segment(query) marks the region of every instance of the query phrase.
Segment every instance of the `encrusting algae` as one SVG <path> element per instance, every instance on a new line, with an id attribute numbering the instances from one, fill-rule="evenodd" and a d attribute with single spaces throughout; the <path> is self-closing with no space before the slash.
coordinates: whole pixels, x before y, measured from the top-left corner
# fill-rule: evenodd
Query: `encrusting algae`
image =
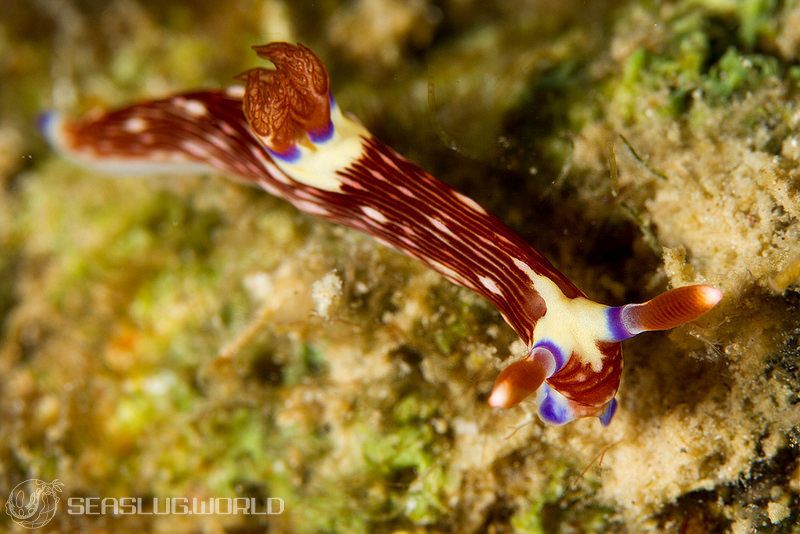
<path id="1" fill-rule="evenodd" d="M 15 1 L 0 25 L 0 110 L 0 371 L 3 377 L 0 404 L 0 499 L 25 478 L 63 481 L 62 505 L 71 496 L 280 497 L 286 509 L 276 516 L 74 516 L 60 509 L 49 526 L 55 529 L 273 529 L 278 532 L 407 530 L 520 532 L 681 530 L 790 531 L 798 524 L 800 392 L 797 278 L 800 45 L 800 7 L 790 2 L 617 2 L 587 7 L 582 2 L 397 2 L 381 0 L 312 4 L 238 1 L 224 8 L 204 2 L 195 9 L 144 1 L 114 1 L 97 11 Z M 477 200 L 532 242 L 594 299 L 611 304 L 647 299 L 667 287 L 704 282 L 721 288 L 726 297 L 715 311 L 689 327 L 628 342 L 617 416 L 607 429 L 590 419 L 548 428 L 535 421 L 532 405 L 497 413 L 485 405 L 497 371 L 522 349 L 489 303 L 360 234 L 310 218 L 264 193 L 212 176 L 155 176 L 118 180 L 77 168 L 49 152 L 33 128 L 38 111 L 56 106 L 71 114 L 194 87 L 221 85 L 250 64 L 249 44 L 273 40 L 302 41 L 320 53 L 330 68 L 338 102 L 388 143 Z M 381 17 L 400 12 L 388 32 Z"/>

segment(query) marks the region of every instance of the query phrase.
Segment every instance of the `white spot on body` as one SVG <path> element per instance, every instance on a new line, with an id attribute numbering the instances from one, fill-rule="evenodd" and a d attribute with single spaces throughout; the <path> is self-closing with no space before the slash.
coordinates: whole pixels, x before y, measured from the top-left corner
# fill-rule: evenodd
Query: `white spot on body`
<path id="1" fill-rule="evenodd" d="M 494 239 L 495 234 L 492 234 L 491 237 L 486 235 L 482 233 L 476 233 L 475 235 L 477 236 L 479 240 L 485 243 L 491 247 L 497 246 L 497 242 L 495 238 Z"/>
<path id="2" fill-rule="evenodd" d="M 276 166 L 270 163 L 266 165 L 268 171 L 270 176 L 277 181 L 286 185 L 294 187 L 295 184 L 286 173 Z"/>
<path id="3" fill-rule="evenodd" d="M 495 236 L 501 240 L 504 243 L 508 245 L 513 245 L 512 241 L 509 238 L 502 234 L 495 234 Z"/>
<path id="4" fill-rule="evenodd" d="M 497 295 L 502 295 L 502 292 L 495 282 L 491 278 L 481 275 L 480 274 L 479 279 L 482 285 L 491 292 Z"/>
<path id="5" fill-rule="evenodd" d="M 387 164 L 394 169 L 399 172 L 401 172 L 401 171 L 394 161 L 385 155 L 381 153 L 380 155 L 382 160 Z"/>
<path id="6" fill-rule="evenodd" d="M 200 117 L 206 115 L 208 111 L 204 103 L 197 100 L 191 99 L 182 103 L 182 108 L 189 114 L 195 117 Z"/>
<path id="7" fill-rule="evenodd" d="M 193 156 L 204 159 L 207 154 L 204 146 L 196 142 L 197 141 L 188 140 L 181 143 L 182 149 Z"/>
<path id="8" fill-rule="evenodd" d="M 297 199 L 293 199 L 292 202 L 293 205 L 302 211 L 316 215 L 327 216 L 331 213 L 325 208 L 315 203 L 310 201 Z"/>
<path id="9" fill-rule="evenodd" d="M 234 86 L 230 86 L 225 89 L 225 94 L 230 97 L 235 98 L 244 98 L 245 90 L 244 86 L 236 85 Z"/>
<path id="10" fill-rule="evenodd" d="M 416 248 L 416 243 L 407 236 L 399 236 L 398 239 L 404 244 L 406 252 L 412 253 Z M 417 253 L 413 252 L 415 254 L 419 256 Z"/>
<path id="11" fill-rule="evenodd" d="M 535 282 L 537 275 L 534 271 L 528 264 L 517 258 L 513 256 L 513 262 L 523 273 L 527 275 L 532 282 Z"/>
<path id="12" fill-rule="evenodd" d="M 409 236 L 415 236 L 417 233 L 415 227 L 404 224 L 400 226 L 401 231 L 405 234 Z"/>
<path id="13" fill-rule="evenodd" d="M 280 190 L 268 180 L 261 180 L 257 183 L 259 183 L 260 187 L 269 193 L 275 196 L 281 196 Z"/>
<path id="14" fill-rule="evenodd" d="M 230 146 L 227 139 L 219 135 L 211 135 L 206 138 L 211 141 L 212 144 L 225 151 L 230 151 Z"/>
<path id="15" fill-rule="evenodd" d="M 354 179 L 349 176 L 342 176 L 342 183 L 347 185 L 352 188 L 363 191 L 365 189 L 359 181 Z"/>
<path id="16" fill-rule="evenodd" d="M 235 135 L 236 131 L 235 130 L 230 124 L 226 122 L 222 122 L 220 126 L 223 132 L 228 135 L 231 136 Z"/>
<path id="17" fill-rule="evenodd" d="M 379 243 L 384 246 L 388 248 L 393 249 L 395 248 L 394 245 L 385 239 L 380 237 L 374 236 L 373 235 L 373 239 L 374 239 Z"/>
<path id="18" fill-rule="evenodd" d="M 214 156 L 209 156 L 207 159 L 207 163 L 212 166 L 222 171 L 224 171 L 230 167 L 230 166 L 225 163 L 222 159 Z"/>
<path id="19" fill-rule="evenodd" d="M 147 123 L 143 118 L 139 117 L 132 117 L 127 119 L 123 125 L 123 129 L 127 132 L 136 134 L 141 132 L 146 129 Z"/>
<path id="20" fill-rule="evenodd" d="M 460 285 L 470 288 L 475 287 L 472 283 L 463 277 L 457 272 L 448 266 L 438 261 L 431 259 L 424 260 L 435 270 L 453 282 Z"/>
<path id="21" fill-rule="evenodd" d="M 256 158 L 263 162 L 267 160 L 267 158 L 259 147 L 251 145 L 249 146 L 252 155 Z"/>
<path id="22" fill-rule="evenodd" d="M 361 209 L 364 214 L 371 219 L 383 224 L 388 223 L 388 218 L 381 212 L 369 206 L 361 206 Z"/>
<path id="23" fill-rule="evenodd" d="M 486 214 L 486 212 L 482 206 L 469 197 L 457 191 L 454 191 L 454 194 L 459 201 L 470 208 L 474 211 L 482 214 Z"/>
<path id="24" fill-rule="evenodd" d="M 455 235 L 445 223 L 435 217 L 428 216 L 429 221 L 438 232 L 436 236 L 442 238 L 441 233 L 451 237 L 455 237 Z"/>
<path id="25" fill-rule="evenodd" d="M 415 196 L 409 189 L 403 186 L 398 186 L 397 189 L 400 192 L 405 196 L 407 197 L 414 198 Z"/>
<path id="26" fill-rule="evenodd" d="M 305 200 L 314 201 L 318 198 L 312 194 L 307 188 L 299 187 L 294 190 L 294 194 L 298 197 Z"/>

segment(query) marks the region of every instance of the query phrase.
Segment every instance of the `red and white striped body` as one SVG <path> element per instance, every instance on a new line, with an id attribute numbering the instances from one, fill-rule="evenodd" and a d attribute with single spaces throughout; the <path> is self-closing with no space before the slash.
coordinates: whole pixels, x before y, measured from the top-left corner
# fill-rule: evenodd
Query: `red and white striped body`
<path id="1" fill-rule="evenodd" d="M 497 382 L 489 403 L 501 407 L 510 406 L 537 391 L 541 417 L 548 422 L 562 424 L 576 417 L 598 415 L 606 425 L 613 414 L 622 365 L 620 341 L 642 330 L 670 327 L 700 315 L 712 307 L 721 296 L 712 287 L 684 293 L 676 312 L 661 324 L 641 324 L 640 317 L 652 318 L 659 313 L 630 313 L 630 309 L 653 309 L 646 304 L 612 308 L 591 301 L 541 254 L 474 201 L 434 177 L 372 136 L 363 126 L 342 114 L 328 93 L 327 73 L 318 58 L 307 48 L 278 42 L 255 49 L 274 63 L 277 70 L 255 69 L 244 74 L 246 88 L 186 93 L 117 110 L 95 118 L 67 123 L 51 115 L 42 126 L 52 144 L 74 159 L 115 172 L 163 172 L 210 168 L 234 175 L 292 203 L 298 209 L 368 233 L 380 241 L 422 261 L 452 282 L 474 291 L 489 299 L 531 350 L 529 357 L 508 367 Z"/>

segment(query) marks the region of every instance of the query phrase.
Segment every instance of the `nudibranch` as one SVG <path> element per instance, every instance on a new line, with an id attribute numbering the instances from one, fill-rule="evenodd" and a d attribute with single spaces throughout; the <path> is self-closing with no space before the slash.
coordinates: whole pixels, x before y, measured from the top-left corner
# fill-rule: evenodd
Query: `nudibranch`
<path id="1" fill-rule="evenodd" d="M 66 120 L 53 113 L 43 116 L 41 128 L 52 145 L 69 158 L 114 173 L 217 170 L 259 186 L 308 213 L 366 232 L 382 243 L 417 258 L 450 281 L 474 291 L 491 301 L 529 349 L 527 355 L 502 370 L 487 400 L 492 407 L 509 408 L 534 393 L 541 420 L 559 425 L 580 417 L 596 416 L 606 426 L 615 412 L 622 365 L 621 341 L 643 332 L 670 329 L 700 317 L 721 300 L 721 291 L 708 285 L 681 286 L 640 305 L 608 306 L 593 302 L 540 253 L 473 200 L 440 181 L 375 138 L 357 120 L 342 113 L 331 94 L 327 69 L 316 55 L 303 45 L 278 42 L 254 47 L 257 54 L 273 63 L 273 69 L 256 68 L 239 75 L 245 86 L 184 93 L 123 108 L 81 120 Z"/>

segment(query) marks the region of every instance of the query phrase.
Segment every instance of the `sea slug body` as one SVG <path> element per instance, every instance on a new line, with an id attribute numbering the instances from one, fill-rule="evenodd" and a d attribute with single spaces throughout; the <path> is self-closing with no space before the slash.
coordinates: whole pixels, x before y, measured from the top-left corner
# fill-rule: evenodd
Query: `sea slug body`
<path id="1" fill-rule="evenodd" d="M 259 55 L 273 62 L 274 69 L 254 68 L 240 75 L 245 87 L 190 92 L 125 107 L 85 120 L 66 120 L 51 113 L 39 125 L 53 146 L 70 159 L 114 173 L 149 173 L 212 168 L 243 179 L 289 201 L 298 209 L 368 233 L 382 242 L 420 260 L 452 282 L 476 292 L 492 302 L 530 350 L 526 357 L 509 365 L 500 374 L 488 399 L 491 407 L 508 408 L 535 394 L 542 421 L 561 425 L 576 418 L 595 416 L 606 426 L 614 415 L 622 365 L 621 341 L 646 331 L 670 329 L 700 317 L 719 302 L 723 294 L 711 286 L 697 285 L 673 289 L 645 303 L 611 307 L 591 301 L 544 256 L 476 202 L 443 183 L 375 138 L 358 122 L 342 113 L 331 94 L 328 74 L 322 61 L 305 46 L 279 42 L 253 47 Z"/>

